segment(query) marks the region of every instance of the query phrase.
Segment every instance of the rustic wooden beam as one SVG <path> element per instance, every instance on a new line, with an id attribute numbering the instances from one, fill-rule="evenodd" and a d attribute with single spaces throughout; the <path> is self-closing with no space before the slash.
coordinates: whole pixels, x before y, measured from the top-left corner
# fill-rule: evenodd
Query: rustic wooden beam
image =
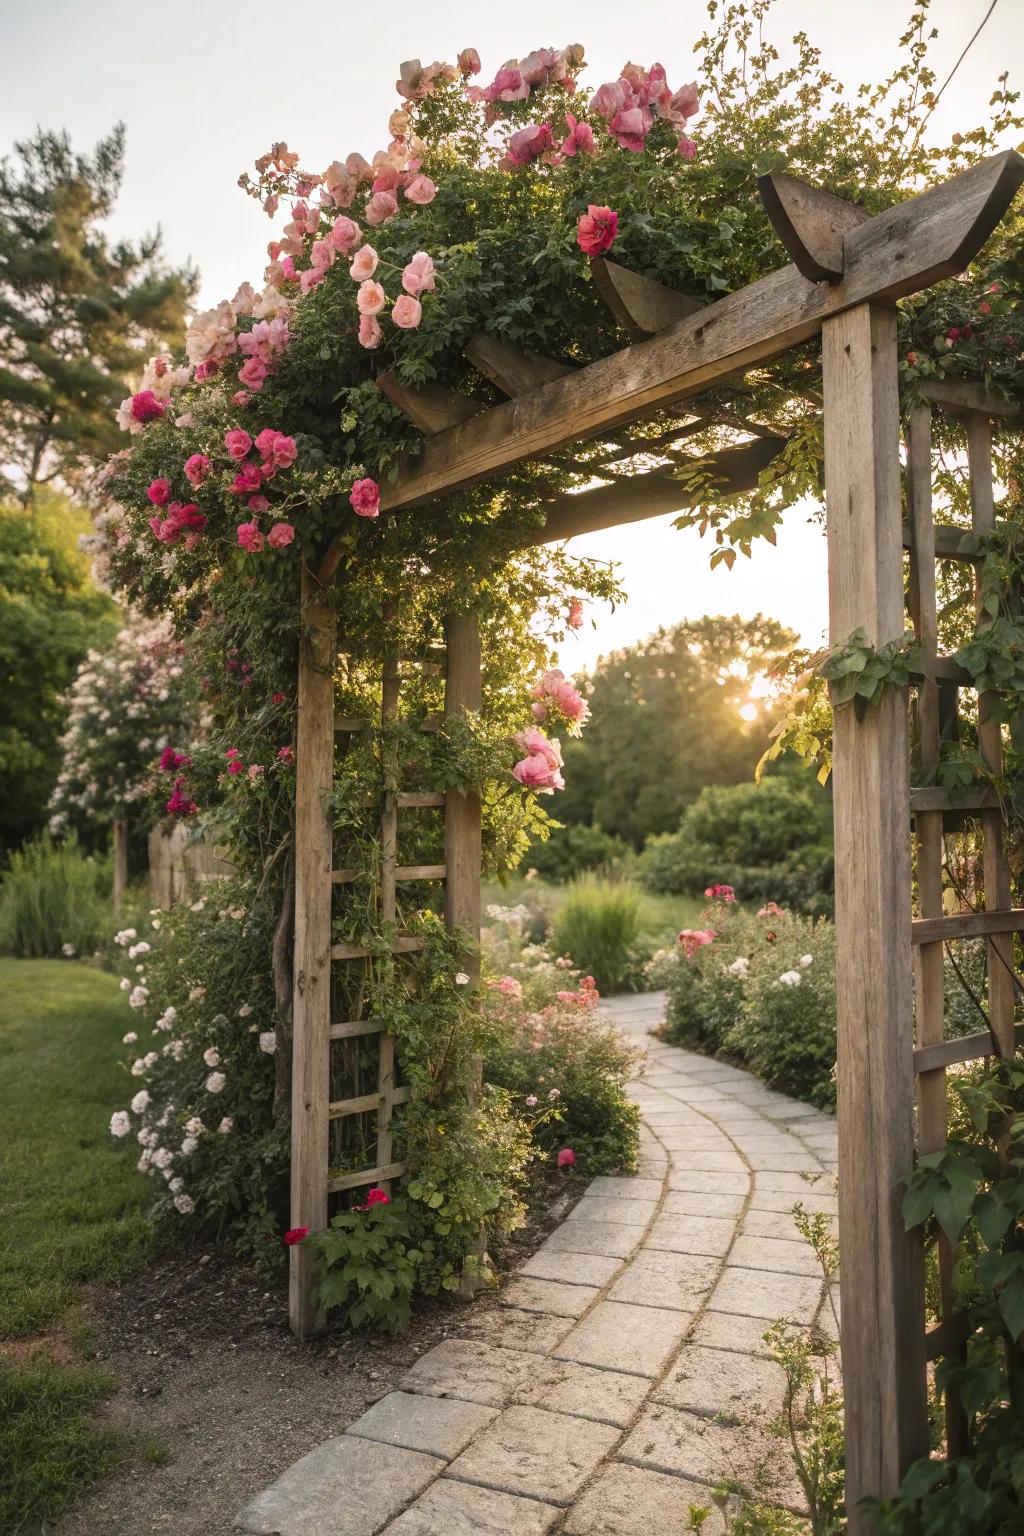
<path id="1" fill-rule="evenodd" d="M 838 282 L 843 277 L 845 265 L 844 244 L 846 235 L 868 219 L 869 215 L 859 207 L 785 173 L 772 173 L 758 178 L 758 186 L 762 201 L 774 228 L 798 270 L 810 281 Z"/>
<path id="2" fill-rule="evenodd" d="M 925 398 L 953 414 L 975 414 L 990 418 L 1004 419 L 1018 423 L 1024 420 L 1024 412 L 1019 405 L 983 385 L 965 379 L 946 379 L 942 380 L 920 380 L 915 383 L 914 389 Z"/>
<path id="3" fill-rule="evenodd" d="M 904 692 L 888 688 L 877 705 L 862 714 L 849 706 L 835 710 L 833 789 L 836 852 L 837 1046 L 840 1228 L 843 1234 L 843 1298 L 841 1332 L 846 1431 L 846 1504 L 850 1536 L 865 1536 L 872 1527 L 861 1505 L 865 1496 L 894 1496 L 910 1463 L 928 1451 L 924 1337 L 924 1275 L 920 1232 L 907 1233 L 902 1214 L 903 1185 L 914 1156 L 913 998 L 907 710 Z M 904 627 L 901 539 L 900 430 L 895 310 L 865 303 L 829 320 L 823 328 L 824 436 L 831 642 L 839 645 L 860 628 L 877 647 L 901 637 Z M 812 290 L 835 295 L 845 284 Z"/>
<path id="4" fill-rule="evenodd" d="M 377 376 L 378 389 L 424 433 L 429 436 L 443 431 L 477 415 L 485 409 L 483 403 L 437 384 L 428 384 L 415 389 L 402 385 L 393 370 Z"/>
<path id="5" fill-rule="evenodd" d="M 703 303 L 605 258 L 596 257 L 591 260 L 591 274 L 600 295 L 618 323 L 626 329 L 634 340 L 642 340 L 705 308 Z"/>
<path id="6" fill-rule="evenodd" d="M 818 333 L 826 319 L 869 300 L 892 301 L 963 269 L 999 222 L 1024 178 L 1024 159 L 1011 150 L 983 161 L 949 181 L 866 221 L 846 236 L 844 278 L 836 284 L 813 284 L 791 265 L 675 323 L 651 339 L 604 358 L 437 435 L 382 493 L 382 507 L 391 510 L 416 505 L 437 495 L 482 480 L 508 466 L 576 440 L 592 437 L 670 404 L 699 394 L 752 367 L 766 362 Z"/>
<path id="7" fill-rule="evenodd" d="M 574 371 L 571 365 L 517 347 L 489 333 L 481 333 L 470 340 L 463 353 L 471 364 L 505 394 L 511 397 L 519 396 Z"/>
<path id="8" fill-rule="evenodd" d="M 561 495 L 550 503 L 544 527 L 531 532 L 523 542 L 528 545 L 554 543 L 585 534 L 678 511 L 698 504 L 706 497 L 709 480 L 714 482 L 717 496 L 736 494 L 754 489 L 763 470 L 785 447 L 785 438 L 762 439 L 689 461 L 700 479 L 689 485 L 685 480 L 669 478 L 664 472 L 643 474 L 613 484 Z"/>

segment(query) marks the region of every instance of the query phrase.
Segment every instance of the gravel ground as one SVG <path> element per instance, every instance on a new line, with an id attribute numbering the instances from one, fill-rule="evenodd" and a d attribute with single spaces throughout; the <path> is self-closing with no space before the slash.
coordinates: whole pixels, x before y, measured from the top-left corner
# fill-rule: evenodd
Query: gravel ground
<path id="1" fill-rule="evenodd" d="M 464 1303 L 421 1305 L 409 1329 L 397 1338 L 331 1333 L 311 1344 L 299 1345 L 286 1330 L 285 1298 L 213 1252 L 198 1251 L 160 1261 L 122 1286 L 94 1294 L 90 1310 L 99 1342 L 97 1354 L 121 1384 L 105 1410 L 108 1420 L 130 1435 L 152 1437 L 167 1459 L 162 1465 L 135 1454 L 118 1474 L 84 1496 L 51 1532 L 55 1536 L 228 1536 L 238 1508 L 305 1452 L 342 1430 L 389 1390 L 419 1356 L 465 1322 Z M 545 1213 L 517 1235 L 500 1262 L 506 1271 L 528 1255 L 565 1216 L 586 1184 L 561 1180 L 549 1199 L 534 1202 Z M 473 1304 L 477 1310 L 496 1304 L 490 1295 Z"/>

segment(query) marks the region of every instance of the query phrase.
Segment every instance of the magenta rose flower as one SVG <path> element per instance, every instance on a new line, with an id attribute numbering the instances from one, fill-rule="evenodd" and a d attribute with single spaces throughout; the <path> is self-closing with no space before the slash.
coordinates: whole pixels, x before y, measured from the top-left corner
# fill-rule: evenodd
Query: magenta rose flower
<path id="1" fill-rule="evenodd" d="M 587 213 L 580 216 L 578 223 L 577 242 L 581 250 L 588 255 L 599 255 L 610 248 L 616 236 L 618 227 L 618 213 L 605 206 L 589 205 Z"/>
<path id="2" fill-rule="evenodd" d="M 350 495 L 350 503 L 358 516 L 369 518 L 375 518 L 379 515 L 380 507 L 380 489 L 378 483 L 371 478 L 365 478 L 355 482 Z"/>
<path id="3" fill-rule="evenodd" d="M 267 536 L 267 544 L 274 549 L 284 548 L 292 543 L 295 537 L 295 531 L 293 526 L 286 522 L 278 522 L 272 526 Z"/>
<path id="4" fill-rule="evenodd" d="M 253 553 L 263 551 L 265 540 L 255 521 L 237 525 L 237 544 L 247 551 Z"/>
<path id="5" fill-rule="evenodd" d="M 249 452 L 252 446 L 252 437 L 242 429 L 230 429 L 225 435 L 224 441 L 225 447 L 230 456 L 237 461 L 243 460 Z"/>

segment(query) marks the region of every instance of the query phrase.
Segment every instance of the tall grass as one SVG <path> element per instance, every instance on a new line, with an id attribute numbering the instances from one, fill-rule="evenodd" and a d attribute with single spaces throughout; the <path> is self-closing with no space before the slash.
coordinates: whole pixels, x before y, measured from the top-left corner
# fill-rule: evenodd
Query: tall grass
<path id="1" fill-rule="evenodd" d="M 92 953 L 107 936 L 111 921 L 111 880 L 109 860 L 85 854 L 72 836 L 57 845 L 46 836 L 11 854 L 10 865 L 0 884 L 0 952 L 27 958 L 56 957 L 71 945 L 75 954 Z"/>
<path id="2" fill-rule="evenodd" d="M 557 954 L 568 954 L 585 973 L 593 975 L 600 991 L 610 993 L 632 989 L 638 984 L 641 957 L 638 946 L 641 924 L 641 900 L 636 890 L 628 884 L 588 877 L 570 883 L 564 902 L 554 918 L 551 946 Z"/>

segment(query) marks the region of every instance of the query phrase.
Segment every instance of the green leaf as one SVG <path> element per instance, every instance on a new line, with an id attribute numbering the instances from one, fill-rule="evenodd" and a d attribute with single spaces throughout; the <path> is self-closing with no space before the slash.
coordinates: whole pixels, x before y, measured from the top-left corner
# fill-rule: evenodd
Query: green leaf
<path id="1" fill-rule="evenodd" d="M 947 1463 L 929 1458 L 922 1458 L 911 1465 L 900 1486 L 900 1494 L 904 1499 L 915 1500 L 925 1496 L 949 1471 Z"/>

